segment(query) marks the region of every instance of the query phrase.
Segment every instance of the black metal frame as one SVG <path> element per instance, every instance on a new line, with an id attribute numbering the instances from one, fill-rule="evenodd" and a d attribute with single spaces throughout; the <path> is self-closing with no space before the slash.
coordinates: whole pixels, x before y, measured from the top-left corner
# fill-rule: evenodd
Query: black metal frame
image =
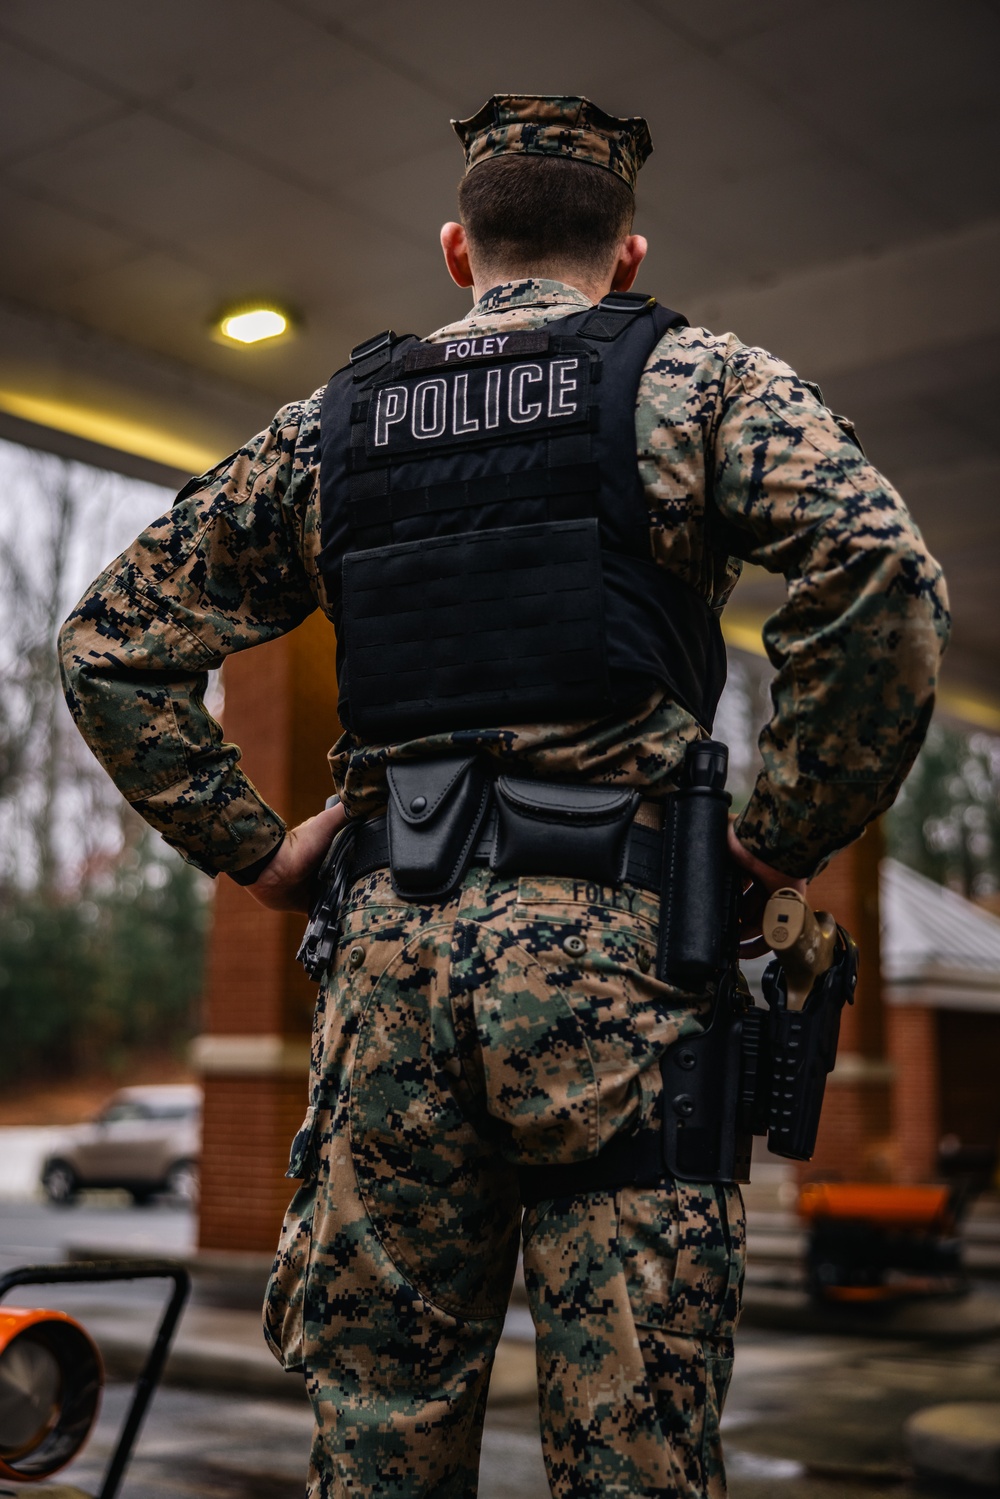
<path id="1" fill-rule="evenodd" d="M 170 1279 L 173 1283 L 173 1290 L 163 1312 L 150 1352 L 136 1382 L 131 1404 L 97 1499 L 116 1499 L 142 1421 L 163 1371 L 172 1338 L 190 1289 L 191 1278 L 187 1269 L 175 1261 L 153 1259 L 109 1260 L 71 1264 L 37 1265 L 18 1268 L 0 1276 L 0 1301 L 17 1286 L 156 1279 Z"/>

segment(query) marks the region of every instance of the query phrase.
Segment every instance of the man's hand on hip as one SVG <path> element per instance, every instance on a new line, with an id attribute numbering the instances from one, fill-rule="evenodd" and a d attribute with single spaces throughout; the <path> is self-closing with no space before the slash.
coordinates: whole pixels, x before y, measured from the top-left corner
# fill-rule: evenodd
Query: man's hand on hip
<path id="1" fill-rule="evenodd" d="M 805 896 L 807 880 L 793 878 L 766 864 L 748 851 L 739 841 L 734 830 L 734 823 L 731 819 L 727 830 L 730 854 L 744 876 L 739 907 L 740 957 L 746 958 L 759 956 L 771 950 L 761 935 L 764 910 L 769 896 L 779 889 L 792 888 Z"/>
<path id="2" fill-rule="evenodd" d="M 313 902 L 313 882 L 333 838 L 347 820 L 344 808 L 339 802 L 288 831 L 277 853 L 255 882 L 245 887 L 257 902 L 270 909 L 308 913 Z"/>

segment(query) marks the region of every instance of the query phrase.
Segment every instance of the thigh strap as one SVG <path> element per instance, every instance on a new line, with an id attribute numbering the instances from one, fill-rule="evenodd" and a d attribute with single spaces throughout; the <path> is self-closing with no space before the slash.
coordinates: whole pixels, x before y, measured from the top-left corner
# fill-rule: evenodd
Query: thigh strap
<path id="1" fill-rule="evenodd" d="M 572 1163 L 518 1167 L 518 1177 L 522 1204 L 531 1208 L 543 1200 L 616 1190 L 625 1186 L 654 1186 L 673 1179 L 664 1161 L 662 1132 L 658 1125 L 641 1131 L 630 1131 L 617 1135 L 594 1157 Z"/>

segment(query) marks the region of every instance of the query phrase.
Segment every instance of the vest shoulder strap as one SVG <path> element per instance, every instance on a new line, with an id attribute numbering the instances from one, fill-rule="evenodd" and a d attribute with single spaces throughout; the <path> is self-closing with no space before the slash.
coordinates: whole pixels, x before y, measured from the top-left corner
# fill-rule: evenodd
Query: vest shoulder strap
<path id="1" fill-rule="evenodd" d="M 623 334 L 636 317 L 656 312 L 656 319 L 660 336 L 670 328 L 688 326 L 688 321 L 684 315 L 659 305 L 655 298 L 642 293 L 628 292 L 613 292 L 605 296 L 576 329 L 577 336 L 599 342 L 612 342 Z"/>
<path id="2" fill-rule="evenodd" d="M 352 349 L 349 358 L 349 366 L 354 384 L 366 382 L 377 376 L 392 360 L 398 345 L 413 339 L 414 335 L 396 335 L 393 329 L 388 329 L 364 341 Z"/>

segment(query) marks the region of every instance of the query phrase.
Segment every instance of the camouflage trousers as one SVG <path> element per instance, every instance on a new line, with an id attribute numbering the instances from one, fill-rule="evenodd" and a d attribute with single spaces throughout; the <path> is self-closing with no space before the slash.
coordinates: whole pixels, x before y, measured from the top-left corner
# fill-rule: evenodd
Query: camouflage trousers
<path id="1" fill-rule="evenodd" d="M 678 1037 L 700 1029 L 698 1004 L 654 979 L 657 906 L 642 890 L 554 879 L 499 880 L 476 868 L 447 905 L 410 906 L 396 898 L 384 871 L 353 887 L 342 920 L 342 937 L 315 1016 L 310 1112 L 293 1148 L 292 1172 L 302 1180 L 286 1217 L 265 1307 L 265 1334 L 284 1367 L 304 1372 L 317 1423 L 308 1490 L 311 1499 L 372 1495 L 395 1499 L 476 1499 L 483 1411 L 522 1236 L 526 1285 L 535 1328 L 543 1448 L 551 1492 L 559 1499 L 724 1498 L 719 1419 L 730 1375 L 744 1255 L 743 1209 L 738 1189 L 672 1183 L 549 1200 L 521 1213 L 515 1166 L 585 1160 L 622 1129 L 656 1113 L 660 1054 Z"/>

